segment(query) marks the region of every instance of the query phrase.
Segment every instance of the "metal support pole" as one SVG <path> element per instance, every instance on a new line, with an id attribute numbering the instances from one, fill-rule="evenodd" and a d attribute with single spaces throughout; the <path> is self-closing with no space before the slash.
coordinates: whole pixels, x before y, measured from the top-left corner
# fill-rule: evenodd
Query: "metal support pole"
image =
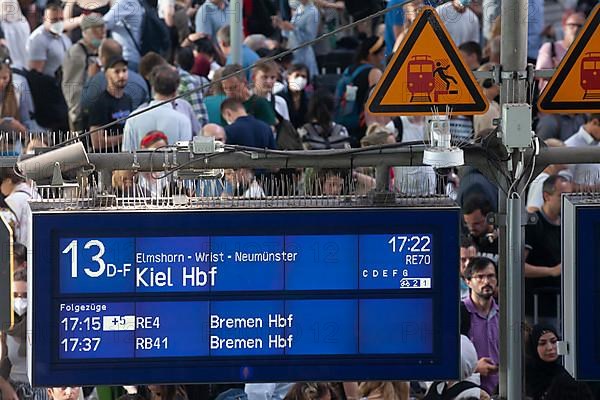
<path id="1" fill-rule="evenodd" d="M 510 188 L 503 185 L 499 197 L 499 214 L 505 217 L 506 225 L 500 228 L 499 258 L 500 312 L 501 317 L 500 336 L 500 396 L 505 399 L 516 400 L 523 398 L 522 330 L 522 284 L 523 280 L 521 242 L 521 200 L 509 192 Z M 527 41 L 529 10 L 528 0 L 503 0 L 501 6 L 501 66 L 501 103 L 525 103 L 527 99 Z M 512 163 L 502 167 L 515 179 L 516 163 L 520 158 L 519 149 L 512 149 Z"/>
<path id="2" fill-rule="evenodd" d="M 523 272 L 521 260 L 522 254 L 522 226 L 521 222 L 522 204 L 520 197 L 516 196 L 507 200 L 507 250 L 507 266 L 506 271 L 507 285 L 500 289 L 506 292 L 508 301 L 501 312 L 507 315 L 507 328 L 506 332 L 509 351 L 506 356 L 506 362 L 508 367 L 506 399 L 523 399 L 522 372 L 522 322 Z M 513 369 L 517 369 L 519 375 L 513 375 Z"/>
<path id="3" fill-rule="evenodd" d="M 243 0 L 232 0 L 231 3 L 230 29 L 230 46 L 232 63 L 236 64 L 243 65 L 241 49 L 244 37 L 243 30 L 243 15 L 242 8 Z"/>
<path id="4" fill-rule="evenodd" d="M 381 164 L 376 166 L 376 191 L 381 192 L 389 192 L 390 189 L 389 184 L 390 169 L 390 165 L 385 164 L 381 165 Z"/>

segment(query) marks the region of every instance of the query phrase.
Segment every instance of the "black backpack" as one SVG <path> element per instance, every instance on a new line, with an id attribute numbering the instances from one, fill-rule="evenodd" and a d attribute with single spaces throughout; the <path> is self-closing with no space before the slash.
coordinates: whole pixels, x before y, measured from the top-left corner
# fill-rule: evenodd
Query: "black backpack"
<path id="1" fill-rule="evenodd" d="M 278 150 L 303 150 L 302 140 L 291 122 L 287 120 L 281 115 L 277 111 L 275 107 L 275 95 L 272 95 L 270 103 L 275 114 L 277 121 L 275 125 L 276 137 L 276 142 Z"/>
<path id="2" fill-rule="evenodd" d="M 448 388 L 447 384 L 446 382 L 436 381 L 432 383 L 432 384 L 427 393 L 423 398 L 423 400 L 452 400 L 465 391 L 474 388 L 480 388 L 480 386 L 472 382 L 466 381 L 461 381 L 457 383 L 453 386 Z M 437 390 L 437 386 L 443 383 L 444 385 L 441 395 Z"/>
<path id="3" fill-rule="evenodd" d="M 141 56 L 143 56 L 149 52 L 153 51 L 165 57 L 167 56 L 171 48 L 170 33 L 169 29 L 163 20 L 159 18 L 157 9 L 148 4 L 147 0 L 138 0 L 144 9 L 145 13 L 142 21 L 141 32 L 141 43 L 137 43 L 126 23 L 124 26 Z"/>
<path id="4" fill-rule="evenodd" d="M 26 78 L 30 89 L 35 111 L 33 116 L 38 124 L 44 128 L 52 131 L 65 132 L 69 130 L 68 115 L 68 108 L 62 90 L 60 80 L 57 78 L 49 76 L 32 69 L 28 71 L 17 69 L 11 71 Z"/>

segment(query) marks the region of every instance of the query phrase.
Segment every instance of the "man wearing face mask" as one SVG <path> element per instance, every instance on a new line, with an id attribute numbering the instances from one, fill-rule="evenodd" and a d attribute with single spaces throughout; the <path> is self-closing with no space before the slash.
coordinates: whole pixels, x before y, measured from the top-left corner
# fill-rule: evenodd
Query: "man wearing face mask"
<path id="1" fill-rule="evenodd" d="M 469 8 L 472 0 L 453 0 L 437 7 L 436 10 L 443 21 L 450 35 L 457 46 L 470 41 L 480 44 L 480 25 L 478 16 Z"/>
<path id="2" fill-rule="evenodd" d="M 62 90 L 69 109 L 69 124 L 71 131 L 80 131 L 85 129 L 81 107 L 81 96 L 84 83 L 100 71 L 97 58 L 100 45 L 106 34 L 105 23 L 100 15 L 87 15 L 83 17 L 80 25 L 82 33 L 82 38 L 73 46 L 68 51 L 63 64 L 63 71 Z"/>
<path id="3" fill-rule="evenodd" d="M 63 19 L 63 11 L 60 5 L 55 3 L 49 3 L 46 8 L 44 14 L 43 24 L 33 31 L 29 37 L 27 44 L 28 60 L 28 68 L 39 72 L 51 77 L 55 77 L 64 60 L 66 54 L 72 43 L 68 36 L 63 33 L 64 20 Z"/>

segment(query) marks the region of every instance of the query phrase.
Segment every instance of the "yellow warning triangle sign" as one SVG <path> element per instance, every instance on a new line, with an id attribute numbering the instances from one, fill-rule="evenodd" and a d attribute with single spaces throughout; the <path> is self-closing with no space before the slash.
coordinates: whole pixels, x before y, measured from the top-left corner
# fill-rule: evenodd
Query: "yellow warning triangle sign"
<path id="1" fill-rule="evenodd" d="M 383 75 L 367 103 L 367 108 L 372 114 L 387 115 L 432 115 L 434 107 L 443 113 L 448 106 L 453 114 L 466 115 L 483 114 L 488 110 L 489 104 L 479 85 L 461 57 L 457 48 L 433 7 L 424 7 L 398 49 L 394 54 Z"/>
<path id="2" fill-rule="evenodd" d="M 596 33 L 600 24 L 600 5 L 597 5 L 588 18 L 585 25 L 571 46 L 554 73 L 550 81 L 540 96 L 538 103 L 539 109 L 547 113 L 574 113 L 585 112 L 594 113 L 600 111 L 600 32 Z"/>

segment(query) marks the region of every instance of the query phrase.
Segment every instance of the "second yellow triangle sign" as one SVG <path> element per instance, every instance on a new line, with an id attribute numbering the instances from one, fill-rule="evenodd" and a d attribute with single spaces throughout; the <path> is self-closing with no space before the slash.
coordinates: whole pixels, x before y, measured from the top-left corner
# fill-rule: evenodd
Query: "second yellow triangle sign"
<path id="1" fill-rule="evenodd" d="M 432 115 L 434 106 L 444 114 L 448 105 L 453 114 L 464 115 L 482 114 L 487 111 L 489 104 L 473 75 L 466 65 L 439 17 L 433 7 L 424 7 L 418 19 L 412 25 L 408 33 L 388 65 L 367 104 L 367 108 L 372 114 L 389 115 Z"/>

